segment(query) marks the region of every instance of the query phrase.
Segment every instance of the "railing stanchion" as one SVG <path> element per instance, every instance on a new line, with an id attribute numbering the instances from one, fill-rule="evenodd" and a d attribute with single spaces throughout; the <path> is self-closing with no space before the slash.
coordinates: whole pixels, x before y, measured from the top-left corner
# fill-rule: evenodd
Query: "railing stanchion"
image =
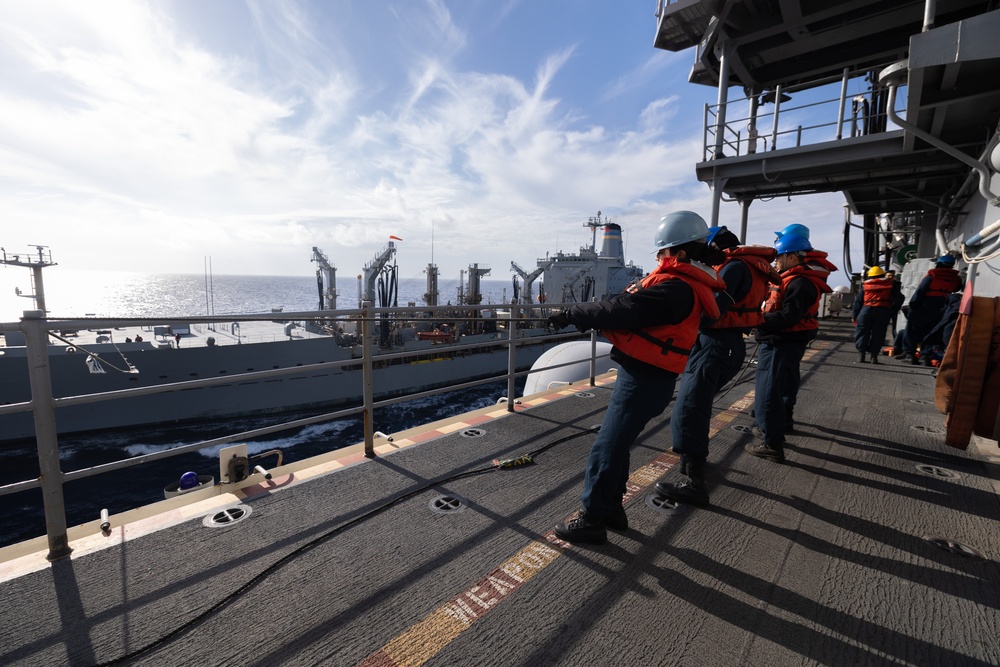
<path id="1" fill-rule="evenodd" d="M 47 557 L 50 561 L 68 556 L 72 551 L 68 544 L 67 525 L 62 483 L 63 474 L 60 468 L 55 410 L 49 365 L 47 333 L 44 327 L 44 310 L 24 311 L 21 328 L 25 336 L 28 359 L 28 368 L 31 391 L 42 495 L 49 549 Z"/>
<path id="2" fill-rule="evenodd" d="M 515 303 L 510 306 L 510 313 L 508 339 L 508 364 L 507 387 L 507 412 L 514 412 L 515 398 L 516 349 L 515 343 L 516 339 L 517 321 L 518 310 Z"/>
<path id="3" fill-rule="evenodd" d="M 365 458 L 375 458 L 374 445 L 373 404 L 373 340 L 371 334 L 371 324 L 373 315 L 371 301 L 364 301 L 362 305 L 363 310 L 361 328 L 363 357 L 362 362 L 363 384 L 363 425 Z"/>
<path id="4" fill-rule="evenodd" d="M 782 90 L 781 84 L 779 84 L 775 87 L 774 96 L 775 94 L 774 104 L 772 129 L 771 146 L 772 151 L 777 149 L 777 141 L 779 121 L 779 112 Z"/>

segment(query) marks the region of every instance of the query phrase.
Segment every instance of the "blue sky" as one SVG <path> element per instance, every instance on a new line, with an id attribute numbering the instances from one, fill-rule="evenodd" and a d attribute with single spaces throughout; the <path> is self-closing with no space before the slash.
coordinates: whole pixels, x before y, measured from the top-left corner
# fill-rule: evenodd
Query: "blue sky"
<path id="1" fill-rule="evenodd" d="M 217 274 L 312 275 L 311 247 L 321 247 L 343 276 L 353 276 L 396 234 L 401 276 L 419 274 L 433 256 L 444 280 L 474 262 L 492 267 L 490 278 L 508 280 L 511 260 L 530 270 L 548 251 L 574 252 L 591 239 L 583 224 L 599 210 L 625 228 L 627 258 L 651 269 L 647 248 L 662 214 L 686 208 L 710 216 L 710 191 L 694 177 L 694 163 L 701 158 L 702 104 L 715 101 L 715 89 L 686 83 L 694 52 L 672 54 L 653 48 L 653 1 L 572 0 L 239 1 L 33 2 L 0 4 L 0 193 L 1 245 L 14 252 L 45 243 L 62 267 L 201 274 L 208 255 Z M 772 243 L 774 230 L 800 221 L 813 228 L 813 241 L 841 265 L 843 199 L 837 194 L 753 204 L 748 242 Z M 25 283 L 24 269 L 0 269 L 0 291 Z M 723 205 L 722 222 L 738 228 L 739 207 Z M 830 284 L 847 282 L 841 273 Z"/>

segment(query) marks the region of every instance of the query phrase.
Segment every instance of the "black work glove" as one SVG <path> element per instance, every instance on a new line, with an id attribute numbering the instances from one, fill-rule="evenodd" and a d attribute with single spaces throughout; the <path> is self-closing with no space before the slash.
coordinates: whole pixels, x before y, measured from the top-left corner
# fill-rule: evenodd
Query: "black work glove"
<path id="1" fill-rule="evenodd" d="M 548 326 L 555 329 L 560 330 L 570 325 L 570 318 L 566 312 L 559 312 L 548 317 Z"/>

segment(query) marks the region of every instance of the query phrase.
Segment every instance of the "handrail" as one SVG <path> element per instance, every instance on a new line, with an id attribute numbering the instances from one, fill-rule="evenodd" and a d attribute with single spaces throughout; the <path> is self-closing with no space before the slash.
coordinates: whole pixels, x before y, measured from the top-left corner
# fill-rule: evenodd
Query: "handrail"
<path id="1" fill-rule="evenodd" d="M 863 119 L 848 103 L 857 96 L 848 99 L 848 81 L 878 70 L 874 67 L 865 70 L 852 72 L 845 70 L 842 75 L 829 77 L 816 81 L 789 87 L 778 86 L 774 92 L 775 110 L 758 111 L 736 117 L 726 112 L 751 102 L 750 96 L 726 101 L 724 105 L 706 103 L 703 118 L 703 163 L 718 158 L 728 158 L 761 153 L 757 148 L 757 140 L 765 140 L 765 152 L 789 147 L 780 138 L 795 134 L 794 147 L 829 141 L 842 140 L 844 122 L 851 126 L 850 137 L 871 133 L 865 127 L 865 120 L 878 120 L 877 126 L 884 127 L 894 114 L 894 110 L 868 113 Z M 788 102 L 781 103 L 781 96 L 786 93 L 805 93 L 810 99 L 790 107 Z M 759 131 L 762 121 L 771 118 L 772 128 L 770 133 Z M 719 142 L 719 118 L 723 119 L 721 130 L 723 137 L 736 136 L 735 142 L 729 139 Z M 820 97 L 828 89 L 837 96 Z M 770 135 L 770 148 L 766 145 Z M 743 135 L 744 124 L 748 131 Z"/>
<path id="2" fill-rule="evenodd" d="M 341 311 L 317 311 L 280 313 L 281 320 L 322 320 L 361 321 L 363 356 L 348 360 L 245 373 L 102 393 L 53 398 L 48 359 L 48 332 L 65 329 L 112 328 L 127 324 L 207 323 L 275 319 L 276 313 L 218 316 L 196 316 L 180 318 L 82 318 L 49 320 L 41 317 L 41 311 L 28 311 L 19 323 L 0 323 L 1 332 L 20 331 L 24 333 L 29 357 L 28 372 L 32 390 L 30 401 L 0 407 L 0 415 L 31 410 L 34 414 L 37 450 L 41 474 L 39 478 L 0 486 L 0 496 L 38 488 L 42 488 L 50 561 L 70 555 L 62 487 L 66 482 L 143 464 L 211 447 L 363 413 L 364 419 L 364 447 L 366 456 L 374 458 L 374 409 L 388 405 L 507 379 L 508 393 L 507 410 L 514 412 L 515 379 L 532 371 L 516 371 L 516 348 L 524 345 L 580 338 L 580 334 L 552 333 L 536 336 L 520 336 L 519 322 L 537 320 L 519 314 L 568 306 L 573 304 L 518 304 L 510 307 L 510 319 L 499 320 L 509 325 L 507 339 L 449 346 L 444 351 L 430 348 L 394 353 L 376 354 L 370 324 L 381 321 L 381 315 L 427 314 L 435 311 L 458 312 L 505 309 L 507 305 L 485 304 L 453 306 L 373 308 L 367 302 L 362 309 Z M 234 382 L 241 380 L 278 376 L 358 364 L 362 365 L 363 393 L 361 405 L 310 417 L 215 438 L 65 473 L 59 467 L 58 438 L 55 429 L 55 412 L 62 407 Z M 374 362 L 402 359 L 444 352 L 458 352 L 490 347 L 507 347 L 508 367 L 504 374 L 378 401 L 374 400 Z M 597 331 L 591 331 L 590 384 L 594 386 L 597 360 L 596 346 Z M 483 318 L 448 316 L 450 321 L 479 320 Z M 543 367 L 552 369 L 570 365 L 575 361 Z"/>

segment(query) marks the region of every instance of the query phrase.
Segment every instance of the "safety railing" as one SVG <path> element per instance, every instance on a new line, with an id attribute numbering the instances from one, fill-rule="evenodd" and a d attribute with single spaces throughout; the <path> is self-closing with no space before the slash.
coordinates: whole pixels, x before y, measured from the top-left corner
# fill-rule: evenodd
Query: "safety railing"
<path id="1" fill-rule="evenodd" d="M 582 339 L 580 333 L 548 333 L 528 336 L 526 325 L 543 321 L 545 312 L 571 304 L 520 304 L 510 307 L 505 338 L 440 347 L 449 353 L 480 351 L 488 347 L 508 348 L 507 373 L 375 401 L 374 365 L 428 354 L 428 349 L 406 352 L 381 352 L 377 349 L 374 325 L 388 317 L 409 319 L 428 315 L 435 310 L 476 311 L 509 307 L 488 305 L 437 307 L 374 308 L 367 301 L 361 309 L 333 311 L 281 313 L 285 321 L 339 321 L 359 324 L 361 358 L 291 367 L 91 394 L 54 398 L 49 361 L 49 333 L 58 330 L 197 323 L 206 325 L 232 323 L 234 316 L 197 316 L 173 319 L 93 319 L 47 320 L 40 311 L 28 311 L 19 323 L 0 323 L 0 332 L 20 332 L 24 334 L 31 397 L 29 401 L 0 406 L 0 415 L 32 411 L 40 477 L 0 486 L 0 496 L 41 488 L 50 561 L 70 554 L 63 490 L 64 483 L 208 448 L 361 414 L 363 418 L 364 452 L 366 457 L 375 457 L 374 444 L 377 432 L 373 414 L 376 408 L 507 379 L 507 412 L 515 411 L 515 381 L 532 370 L 517 370 L 517 347 Z M 67 407 L 218 385 L 252 378 L 259 379 L 300 374 L 362 364 L 362 402 L 352 407 L 215 438 L 65 473 L 60 468 L 56 410 Z M 590 384 L 595 385 L 597 354 L 597 331 L 591 331 Z M 240 321 L 273 320 L 274 313 L 237 316 Z M 571 361 L 534 370 L 551 370 L 580 363 Z M 448 321 L 484 321 L 479 317 L 460 318 L 449 317 Z"/>
<path id="2" fill-rule="evenodd" d="M 778 85 L 774 89 L 738 99 L 728 99 L 724 105 L 705 104 L 703 117 L 703 162 L 718 158 L 731 158 L 885 132 L 891 122 L 886 108 L 888 91 L 884 88 L 853 95 L 848 94 L 849 85 L 872 71 L 856 72 L 845 70 L 840 77 L 832 77 L 796 86 L 785 87 Z M 747 110 L 743 116 L 735 112 L 742 104 Z"/>

